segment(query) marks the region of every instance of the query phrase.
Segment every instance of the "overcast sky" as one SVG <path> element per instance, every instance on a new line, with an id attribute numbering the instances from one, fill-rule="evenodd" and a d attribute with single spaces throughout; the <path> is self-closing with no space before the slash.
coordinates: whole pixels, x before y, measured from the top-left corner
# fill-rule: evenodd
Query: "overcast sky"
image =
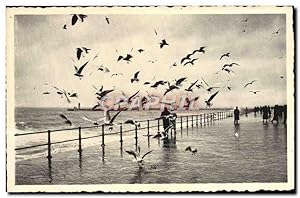
<path id="1" fill-rule="evenodd" d="M 285 15 L 194 15 L 90 15 L 82 22 L 78 21 L 75 26 L 71 26 L 71 15 L 20 15 L 15 18 L 15 64 L 16 106 L 45 107 L 72 107 L 80 101 L 83 106 L 92 106 L 96 104 L 95 91 L 91 85 L 102 86 L 106 89 L 116 88 L 115 94 L 119 94 L 121 90 L 130 95 L 140 89 L 143 94 L 146 90 L 157 94 L 165 92 L 165 86 L 154 90 L 142 84 L 143 82 L 152 80 L 155 75 L 155 80 L 166 80 L 170 81 L 183 77 L 189 77 L 183 88 L 187 88 L 194 81 L 203 77 L 210 85 L 231 86 L 233 90 L 222 89 L 213 102 L 215 107 L 250 106 L 268 104 L 286 104 L 286 27 Z M 80 100 L 73 100 L 73 104 L 68 104 L 56 94 L 53 88 L 42 84 L 47 83 L 67 90 L 78 92 Z M 198 59 L 195 64 L 183 67 L 180 63 L 181 58 L 202 46 L 207 46 L 205 54 L 196 53 L 193 57 Z M 198 107 L 205 107 L 204 100 L 210 96 L 205 90 L 196 89 L 188 95 L 200 96 Z M 221 69 L 224 64 L 235 62 L 241 66 L 233 66 L 234 74 L 221 73 L 218 75 L 214 74 Z M 88 60 L 90 60 L 83 72 L 84 77 L 80 80 L 74 75 L 74 64 L 79 66 Z M 77 61 L 75 49 L 82 46 L 92 49 L 82 60 Z M 125 56 L 128 52 L 133 55 L 132 62 L 128 64 L 123 61 L 116 62 L 119 55 Z M 131 84 L 130 79 L 136 71 L 140 71 L 140 82 Z M 102 64 L 109 68 L 111 73 L 105 74 L 96 68 Z M 170 44 L 162 49 L 159 48 L 159 43 L 163 38 Z M 232 55 L 219 60 L 220 56 L 228 51 Z M 258 80 L 247 88 L 243 88 L 246 83 L 254 80 Z M 125 75 L 111 78 L 111 74 L 119 72 Z M 105 16 L 109 16 L 110 24 L 106 23 Z M 255 95 L 249 90 L 262 91 Z M 177 63 L 177 68 L 169 68 L 175 62 Z M 144 49 L 143 54 L 136 51 L 140 48 Z M 50 91 L 51 95 L 42 95 L 46 91 Z M 168 96 L 181 93 L 175 91 Z M 154 64 L 148 60 L 158 60 Z M 64 24 L 67 24 L 67 30 L 63 29 Z M 99 52 L 98 58 L 92 59 Z M 158 32 L 158 36 L 154 33 L 154 29 Z M 280 29 L 278 34 L 272 33 Z M 229 80 L 227 83 L 217 84 Z M 247 22 L 241 21 L 248 18 Z M 279 76 L 284 76 L 283 80 Z"/>

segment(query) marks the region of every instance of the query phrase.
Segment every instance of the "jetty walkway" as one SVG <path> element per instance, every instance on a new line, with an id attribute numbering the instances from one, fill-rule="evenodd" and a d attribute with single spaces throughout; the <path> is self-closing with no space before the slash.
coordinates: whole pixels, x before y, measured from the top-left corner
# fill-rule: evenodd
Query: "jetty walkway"
<path id="1" fill-rule="evenodd" d="M 226 117 L 217 121 L 193 124 L 189 123 L 184 127 L 180 128 L 180 123 L 177 123 L 176 136 L 172 135 L 169 140 L 160 140 L 147 136 L 147 132 L 138 136 L 138 144 L 141 148 L 141 154 L 153 149 L 150 154 L 145 157 L 145 168 L 139 169 L 137 163 L 132 161 L 132 157 L 124 151 L 136 149 L 135 133 L 131 138 L 124 139 L 121 147 L 118 139 L 103 146 L 98 145 L 85 148 L 80 152 L 76 150 L 52 154 L 51 159 L 43 157 L 16 162 L 16 185 L 80 184 L 126 184 L 141 183 L 145 184 L 158 183 L 229 183 L 252 182 L 287 182 L 287 135 L 286 124 L 263 124 L 260 114 L 255 117 L 253 113 L 241 116 L 240 125 L 233 125 L 233 117 Z M 188 146 L 198 149 L 195 155 L 184 149 Z"/>

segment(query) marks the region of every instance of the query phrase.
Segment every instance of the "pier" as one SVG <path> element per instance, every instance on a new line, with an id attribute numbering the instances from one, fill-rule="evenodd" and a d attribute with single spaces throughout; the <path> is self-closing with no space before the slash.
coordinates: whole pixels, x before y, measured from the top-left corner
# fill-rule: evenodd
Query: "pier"
<path id="1" fill-rule="evenodd" d="M 73 128 L 68 130 L 78 130 L 78 138 L 56 142 L 51 142 L 51 136 L 60 130 L 42 131 L 38 133 L 47 133 L 47 143 L 38 145 L 31 145 L 26 147 L 16 148 L 16 152 L 37 147 L 47 148 L 47 156 L 33 159 L 16 162 L 16 184 L 73 184 L 154 183 L 207 183 L 218 182 L 222 183 L 231 182 L 287 182 L 286 126 L 282 124 L 262 124 L 260 115 L 256 116 L 252 113 L 241 116 L 240 125 L 234 125 L 231 110 L 213 113 L 179 116 L 176 121 L 176 131 L 170 134 L 170 139 L 162 140 L 152 138 L 153 131 L 162 131 L 162 119 L 140 121 L 141 127 L 134 127 L 129 130 L 124 130 L 121 124 L 118 132 L 109 133 L 104 125 L 96 126 L 99 130 L 100 134 L 86 138 L 82 137 L 83 132 L 91 127 L 85 127 Z M 145 159 L 147 169 L 139 169 L 137 165 L 124 150 L 137 149 L 137 145 L 141 147 L 142 154 L 152 149 L 154 151 Z M 70 151 L 58 153 L 54 153 L 51 149 L 53 145 L 67 142 L 76 142 L 77 149 Z M 83 148 L 84 141 L 89 138 L 95 138 L 99 141 L 98 145 Z M 119 135 L 119 141 L 106 142 L 106 138 L 111 135 Z M 198 152 L 194 155 L 184 150 L 188 146 L 196 148 Z M 23 135 L 37 135 L 37 133 L 16 134 L 16 138 Z"/>

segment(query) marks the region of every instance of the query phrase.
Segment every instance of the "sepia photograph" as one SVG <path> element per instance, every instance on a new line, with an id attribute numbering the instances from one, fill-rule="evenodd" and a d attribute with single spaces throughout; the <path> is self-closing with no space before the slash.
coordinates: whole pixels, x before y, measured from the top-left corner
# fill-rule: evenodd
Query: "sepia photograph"
<path id="1" fill-rule="evenodd" d="M 7 192 L 173 192 L 260 191 L 291 191 L 295 189 L 295 95 L 293 6 L 157 6 L 123 7 L 119 6 L 73 7 L 8 7 L 6 9 L 6 92 Z"/>

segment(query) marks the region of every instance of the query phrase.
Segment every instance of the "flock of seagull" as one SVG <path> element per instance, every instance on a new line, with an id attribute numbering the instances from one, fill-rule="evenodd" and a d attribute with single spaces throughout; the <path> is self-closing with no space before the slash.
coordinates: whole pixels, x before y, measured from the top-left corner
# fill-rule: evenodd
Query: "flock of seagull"
<path id="1" fill-rule="evenodd" d="M 186 92 L 193 92 L 195 88 L 204 90 L 209 94 L 211 94 L 208 99 L 204 101 L 207 107 L 211 107 L 213 105 L 212 101 L 220 92 L 224 88 L 231 91 L 232 87 L 227 85 L 225 86 L 221 84 L 231 81 L 230 80 L 212 85 L 208 84 L 204 78 L 198 79 L 193 82 L 185 88 L 182 88 L 187 81 L 188 77 L 183 77 L 169 81 L 167 80 L 155 80 L 156 76 L 152 80 L 143 82 L 143 85 L 148 86 L 149 89 L 157 89 L 164 86 L 165 90 L 163 96 L 168 94 L 177 90 L 183 90 Z M 86 116 L 82 116 L 83 119 L 96 125 L 105 124 L 103 125 L 108 126 L 111 131 L 114 125 L 118 125 L 114 122 L 121 111 L 118 111 L 112 118 L 109 113 L 113 108 L 108 109 L 103 105 L 110 93 L 114 92 L 117 89 L 104 89 L 103 85 L 99 88 L 93 85 L 92 85 L 95 90 L 95 95 L 98 102 L 90 109 L 95 110 L 100 109 L 104 111 L 104 118 L 97 120 L 92 120 Z M 200 57 L 206 54 L 207 46 L 201 46 L 182 57 L 180 61 L 175 62 L 169 67 L 171 69 L 180 65 L 183 67 L 193 66 L 198 61 Z M 147 96 L 139 96 L 140 89 L 128 96 L 123 91 L 122 94 L 125 98 L 113 104 L 114 105 L 131 104 L 136 97 L 141 97 L 142 106 L 153 100 L 153 97 L 161 97 L 150 93 L 147 90 Z M 71 103 L 71 99 L 80 97 L 77 92 L 69 92 L 64 89 L 45 83 L 45 85 L 52 87 L 61 98 L 65 98 L 68 103 Z M 74 66 L 74 75 L 80 80 L 86 77 L 84 73 L 86 67 L 94 60 L 100 56 L 98 52 L 94 57 L 87 60 L 79 66 Z M 75 64 L 89 56 L 89 53 L 94 50 L 84 46 L 82 46 L 75 49 L 76 60 L 72 59 Z M 215 74 L 216 75 L 220 73 L 235 74 L 234 68 L 240 66 L 240 64 L 235 62 L 225 63 Z M 134 157 L 137 162 L 142 165 L 144 158 L 153 151 L 149 151 L 142 156 L 140 154 L 140 147 L 137 152 L 130 150 L 126 152 Z M 71 26 L 76 26 L 79 22 L 83 23 L 89 16 L 82 14 L 73 14 L 71 18 Z M 133 48 L 126 54 L 120 55 L 116 58 L 116 62 L 123 61 L 128 64 L 132 62 L 134 57 L 132 53 Z M 117 77 L 125 74 L 121 73 L 113 73 L 110 68 L 106 67 L 102 64 L 97 68 L 96 72 L 111 73 L 111 77 Z M 140 83 L 141 80 L 139 76 L 142 71 L 136 71 L 130 79 L 130 83 Z M 199 100 L 200 96 L 191 99 L 186 96 L 184 108 L 188 108 L 192 102 Z M 227 52 L 220 55 L 219 61 L 228 61 L 233 53 Z M 158 44 L 160 49 L 163 49 L 170 46 L 166 39 L 162 39 Z M 64 114 L 58 115 L 64 120 L 65 124 L 72 125 L 72 121 Z M 124 121 L 124 124 L 129 124 L 137 126 L 140 126 L 138 122 L 131 119 Z M 242 32 L 246 32 L 248 19 L 242 19 L 243 28 Z M 197 154 L 197 149 L 189 146 L 184 150 L 189 151 L 193 154 Z M 251 86 L 259 80 L 252 80 L 244 85 L 244 88 Z M 145 53 L 148 50 L 140 48 L 136 50 L 139 54 Z M 176 106 L 176 102 L 173 103 L 161 102 L 160 103 L 172 106 Z M 111 25 L 110 19 L 106 16 L 105 19 L 107 25 Z M 256 94 L 260 92 L 259 90 L 249 90 L 250 93 Z M 69 27 L 66 23 L 64 26 L 63 24 L 63 29 L 67 31 Z M 281 32 L 279 28 L 273 35 L 277 35 Z M 154 63 L 159 60 L 150 60 L 147 62 Z M 49 91 L 42 93 L 46 95 L 51 94 Z M 159 133 L 153 138 L 159 138 L 160 133 Z M 155 35 L 158 35 L 158 31 L 154 29 Z M 94 71 L 89 74 L 92 75 Z"/>

